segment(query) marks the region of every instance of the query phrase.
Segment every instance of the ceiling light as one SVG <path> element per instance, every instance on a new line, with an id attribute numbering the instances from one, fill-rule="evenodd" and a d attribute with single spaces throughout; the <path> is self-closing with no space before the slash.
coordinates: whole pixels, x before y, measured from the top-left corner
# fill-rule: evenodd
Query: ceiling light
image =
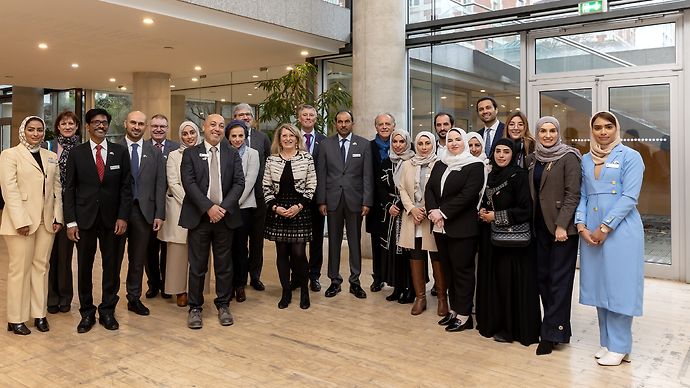
<path id="1" fill-rule="evenodd" d="M 49 46 L 45 43 L 39 43 L 38 46 L 38 48 L 43 49 L 47 49 L 48 47 Z"/>
<path id="2" fill-rule="evenodd" d="M 223 98 L 219 101 L 224 102 L 226 102 L 226 100 L 227 99 Z"/>
<path id="3" fill-rule="evenodd" d="M 443 100 L 447 99 L 447 96 L 441 96 L 442 101 Z"/>
<path id="4" fill-rule="evenodd" d="M 299 53 L 303 56 L 308 56 L 309 54 L 309 52 L 305 50 L 304 50 Z"/>
<path id="5" fill-rule="evenodd" d="M 170 88 L 174 88 L 177 86 L 173 84 L 172 85 L 171 83 Z"/>
<path id="6" fill-rule="evenodd" d="M 77 67 L 78 69 L 79 65 L 78 63 L 73 63 L 72 62 L 71 67 L 76 69 Z"/>
<path id="7" fill-rule="evenodd" d="M 191 79 L 193 82 L 197 82 L 198 80 L 198 78 L 194 77 Z"/>
<path id="8" fill-rule="evenodd" d="M 153 19 L 147 17 L 142 20 L 144 24 L 148 25 L 152 25 L 154 23 Z"/>
<path id="9" fill-rule="evenodd" d="M 291 71 L 295 69 L 291 66 L 287 66 L 286 69 L 287 71 Z"/>
<path id="10" fill-rule="evenodd" d="M 412 106 L 411 110 L 415 110 L 414 106 L 413 108 Z"/>
<path id="11" fill-rule="evenodd" d="M 126 91 L 127 89 L 127 87 L 123 85 L 119 85 L 118 88 L 119 89 L 123 91 Z"/>
<path id="12" fill-rule="evenodd" d="M 520 98 L 520 96 L 517 96 L 514 98 L 519 100 Z"/>
<path id="13" fill-rule="evenodd" d="M 485 93 L 487 91 L 485 89 L 481 89 L 480 91 L 481 93 Z"/>
<path id="14" fill-rule="evenodd" d="M 110 77 L 109 82 L 116 82 L 116 78 L 111 78 Z"/>
<path id="15" fill-rule="evenodd" d="M 252 93 L 249 93 L 246 95 L 251 96 L 252 96 Z"/>
<path id="16" fill-rule="evenodd" d="M 252 78 L 257 78 L 260 76 L 256 75 L 252 75 Z"/>
<path id="17" fill-rule="evenodd" d="M 198 71 L 202 70 L 202 67 L 198 65 L 194 67 L 194 70 Z"/>

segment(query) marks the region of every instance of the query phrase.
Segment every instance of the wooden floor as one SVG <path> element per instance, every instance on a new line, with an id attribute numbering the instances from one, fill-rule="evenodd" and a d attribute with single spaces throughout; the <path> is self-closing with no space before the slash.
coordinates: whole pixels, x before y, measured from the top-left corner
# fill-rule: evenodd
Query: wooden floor
<path id="1" fill-rule="evenodd" d="M 208 297 L 204 315 L 204 329 L 193 331 L 186 327 L 187 308 L 178 308 L 171 299 L 143 300 L 153 313 L 146 318 L 127 312 L 124 294 L 125 264 L 122 273 L 121 300 L 116 313 L 121 329 L 111 333 L 98 324 L 87 334 L 75 333 L 79 317 L 76 296 L 70 313 L 48 316 L 51 332 L 19 336 L 6 332 L 0 338 L 0 387 L 118 386 L 122 387 L 325 386 L 445 387 L 478 386 L 522 387 L 526 386 L 653 387 L 690 387 L 690 285 L 651 279 L 646 280 L 645 316 L 634 321 L 633 362 L 619 367 L 599 367 L 592 356 L 598 348 L 598 331 L 595 309 L 577 304 L 577 289 L 573 301 L 573 336 L 571 344 L 563 346 L 550 356 L 534 356 L 536 345 L 501 344 L 480 336 L 477 331 L 446 333 L 438 324 L 434 308 L 415 318 L 409 314 L 410 306 L 384 301 L 389 289 L 379 293 L 369 293 L 371 261 L 365 260 L 362 281 L 369 295 L 366 300 L 358 300 L 345 289 L 332 300 L 312 292 L 312 307 L 304 312 L 298 305 L 298 291 L 292 299 L 297 301 L 281 311 L 276 306 L 280 293 L 274 259 L 274 244 L 267 241 L 263 279 L 268 289 L 262 293 L 249 289 L 247 302 L 230 304 L 236 323 L 230 327 L 221 327 Z M 0 316 L 6 317 L 7 250 L 0 239 Z M 430 296 L 430 306 L 435 306 L 436 299 Z M 328 281 L 324 274 L 322 281 L 327 287 Z"/>

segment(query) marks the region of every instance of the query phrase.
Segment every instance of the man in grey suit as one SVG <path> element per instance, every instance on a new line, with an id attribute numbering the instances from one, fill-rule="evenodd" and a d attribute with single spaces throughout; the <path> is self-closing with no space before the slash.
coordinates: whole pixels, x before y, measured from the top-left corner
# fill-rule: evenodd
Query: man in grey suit
<path id="1" fill-rule="evenodd" d="M 165 276 L 166 266 L 167 244 L 161 243 L 157 236 L 157 232 L 153 232 L 149 241 L 147 258 L 148 258 L 145 269 L 148 280 L 148 290 L 146 293 L 146 298 L 154 298 L 160 291 L 163 298 L 167 299 L 171 297 L 169 294 L 164 293 Z M 162 152 L 165 167 L 168 154 L 172 151 L 177 150 L 181 144 L 166 138 L 169 130 L 169 122 L 167 117 L 162 114 L 156 114 L 151 117 L 149 124 L 151 138 L 150 141 L 154 148 Z"/>
<path id="2" fill-rule="evenodd" d="M 152 232 L 159 231 L 165 218 L 165 204 L 166 184 L 165 165 L 162 154 L 153 147 L 150 142 L 144 142 L 143 137 L 147 126 L 145 113 L 134 111 L 128 114 L 125 122 L 126 136 L 120 143 L 128 148 L 132 178 L 132 205 L 127 233 L 128 247 L 128 268 L 126 284 L 128 309 L 139 315 L 149 315 L 150 311 L 141 301 L 143 273 L 147 257 L 149 240 Z"/>
<path id="3" fill-rule="evenodd" d="M 233 275 L 231 249 L 234 230 L 242 225 L 242 220 L 238 202 L 244 189 L 245 180 L 239 152 L 226 141 L 223 141 L 225 125 L 223 117 L 217 114 L 209 114 L 204 123 L 204 142 L 196 146 L 187 148 L 184 152 L 181 164 L 181 179 L 185 194 L 181 210 L 179 225 L 188 230 L 188 249 L 189 265 L 188 302 L 190 307 L 187 324 L 190 329 L 202 329 L 202 314 L 204 281 L 208 268 L 208 252 L 212 247 L 214 258 L 213 262 L 216 281 L 216 296 L 214 303 L 218 311 L 218 319 L 222 326 L 232 325 L 234 320 L 229 310 L 230 295 L 232 289 Z"/>
<path id="4" fill-rule="evenodd" d="M 361 286 L 359 278 L 361 271 L 361 229 L 362 217 L 366 216 L 373 203 L 373 182 L 371 149 L 369 141 L 352 133 L 353 117 L 349 111 L 341 111 L 336 116 L 336 124 L 337 134 L 322 141 L 317 164 L 317 178 L 318 182 L 316 195 L 320 213 L 327 217 L 329 240 L 329 250 L 328 273 L 331 283 L 325 293 L 325 297 L 332 297 L 341 291 L 342 278 L 339 273 L 340 263 L 340 254 L 343 235 L 343 226 L 346 226 L 349 249 L 350 281 L 350 293 L 361 299 L 366 298 L 366 294 Z"/>
<path id="5" fill-rule="evenodd" d="M 260 167 L 254 190 L 257 206 L 251 210 L 253 221 L 249 235 L 249 253 L 248 270 L 250 277 L 250 284 L 255 290 L 260 291 L 265 290 L 265 286 L 260 279 L 263 263 L 263 256 L 264 228 L 266 213 L 266 206 L 263 193 L 262 184 L 266 160 L 271 153 L 271 142 L 267 135 L 255 128 L 253 108 L 249 104 L 241 103 L 233 108 L 233 119 L 238 120 L 243 120 L 249 129 L 248 134 L 245 140 L 248 146 L 256 150 L 259 154 Z"/>

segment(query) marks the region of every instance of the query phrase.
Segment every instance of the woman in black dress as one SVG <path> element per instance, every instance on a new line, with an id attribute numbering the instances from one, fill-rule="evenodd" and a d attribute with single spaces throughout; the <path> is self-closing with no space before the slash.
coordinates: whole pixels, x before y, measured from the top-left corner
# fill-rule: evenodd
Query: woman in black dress
<path id="1" fill-rule="evenodd" d="M 453 127 L 446 135 L 447 152 L 440 161 L 435 163 L 426 186 L 425 201 L 429 218 L 433 224 L 434 236 L 437 245 L 439 258 L 444 268 L 449 291 L 450 312 L 437 323 L 446 326 L 445 330 L 451 332 L 461 331 L 473 328 L 473 321 L 471 316 L 475 284 L 475 257 L 479 232 L 479 225 L 477 219 L 477 212 L 485 182 L 485 165 L 481 160 L 470 154 L 465 131 Z"/>
<path id="2" fill-rule="evenodd" d="M 477 290 L 477 306 L 476 310 L 477 326 L 482 336 L 494 338 L 497 342 L 508 342 L 517 341 L 526 346 L 539 341 L 540 314 L 536 283 L 535 259 L 529 247 L 503 247 L 494 245 L 491 240 L 491 223 L 501 227 L 522 224 L 531 221 L 531 203 L 529 184 L 527 171 L 519 167 L 516 162 L 518 150 L 513 142 L 505 137 L 498 141 L 491 158 L 492 169 L 489 175 L 479 216 L 483 224 L 479 252 Z"/>
<path id="3" fill-rule="evenodd" d="M 282 288 L 282 296 L 278 304 L 279 308 L 284 309 L 290 304 L 292 295 L 290 278 L 301 287 L 300 308 L 305 309 L 310 307 L 308 284 L 308 268 L 306 254 L 306 243 L 312 239 L 311 217 L 309 205 L 316 189 L 316 176 L 313 158 L 306 150 L 305 143 L 298 129 L 290 124 L 282 124 L 276 129 L 271 149 L 272 155 L 267 159 L 262 184 L 268 211 L 266 222 L 265 238 L 275 242 L 277 256 L 276 263 Z"/>

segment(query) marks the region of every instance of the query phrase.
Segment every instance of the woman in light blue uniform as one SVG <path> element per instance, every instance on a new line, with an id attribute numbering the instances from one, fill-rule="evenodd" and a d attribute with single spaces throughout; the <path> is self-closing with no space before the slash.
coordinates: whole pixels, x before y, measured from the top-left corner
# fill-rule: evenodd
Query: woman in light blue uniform
<path id="1" fill-rule="evenodd" d="M 623 361 L 629 361 L 632 344 L 632 316 L 642 316 L 644 269 L 644 232 L 640 215 L 636 207 L 643 180 L 644 164 L 639 153 L 621 143 L 620 126 L 616 117 L 611 112 L 603 111 L 595 114 L 590 121 L 591 131 L 590 153 L 583 156 L 581 198 L 574 218 L 581 238 L 580 255 L 580 303 L 597 307 L 599 323 L 601 349 L 594 355 L 600 365 L 619 365 Z"/>

